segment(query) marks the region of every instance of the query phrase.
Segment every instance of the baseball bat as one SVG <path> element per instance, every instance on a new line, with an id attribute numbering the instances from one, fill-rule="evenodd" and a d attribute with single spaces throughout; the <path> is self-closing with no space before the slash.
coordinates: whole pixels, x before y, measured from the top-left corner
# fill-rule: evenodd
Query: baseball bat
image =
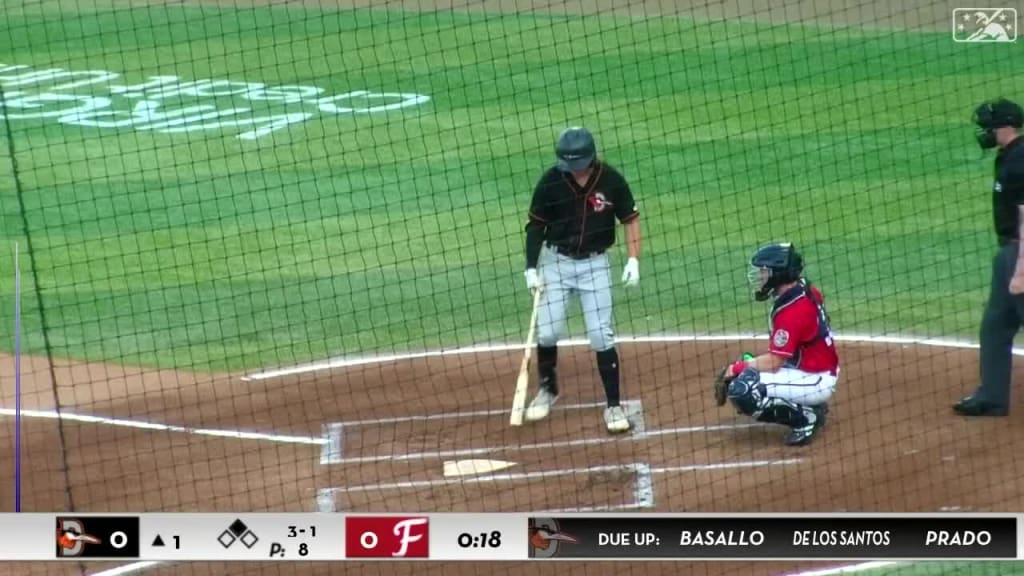
<path id="1" fill-rule="evenodd" d="M 524 353 L 516 384 L 510 421 L 511 426 L 522 426 L 529 380 L 529 367 L 534 345 L 535 330 L 542 287 L 538 287 L 534 294 L 534 299 L 527 339 L 525 346 Z"/>

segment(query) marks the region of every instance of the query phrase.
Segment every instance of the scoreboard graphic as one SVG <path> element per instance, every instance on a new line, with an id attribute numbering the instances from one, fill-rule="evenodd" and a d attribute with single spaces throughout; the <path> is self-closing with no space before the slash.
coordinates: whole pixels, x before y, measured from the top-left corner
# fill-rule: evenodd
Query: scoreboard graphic
<path id="1" fill-rule="evenodd" d="M 381 561 L 412 560 L 543 561 L 567 559 L 589 559 L 606 561 L 743 559 L 748 560 L 1024 560 L 1023 514 L 777 514 L 755 515 L 723 514 L 563 514 L 559 515 L 432 513 L 428 514 L 222 513 L 83 514 L 13 513 L 0 515 L 0 561 L 94 561 L 141 560 L 158 562 L 360 560 Z"/>
<path id="2" fill-rule="evenodd" d="M 138 558 L 140 554 L 139 541 L 139 517 L 98 517 L 76 516 L 57 516 L 56 521 L 56 558 L 116 559 L 121 558 Z"/>

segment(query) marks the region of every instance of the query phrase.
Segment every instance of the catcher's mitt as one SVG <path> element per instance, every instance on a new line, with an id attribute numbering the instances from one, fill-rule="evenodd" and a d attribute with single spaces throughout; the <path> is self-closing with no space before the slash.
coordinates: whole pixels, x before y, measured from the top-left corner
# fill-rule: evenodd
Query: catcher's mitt
<path id="1" fill-rule="evenodd" d="M 714 379 L 714 393 L 716 404 L 719 406 L 723 406 L 727 400 L 727 392 L 729 384 L 733 378 L 731 375 L 731 366 L 727 366 L 720 370 Z"/>

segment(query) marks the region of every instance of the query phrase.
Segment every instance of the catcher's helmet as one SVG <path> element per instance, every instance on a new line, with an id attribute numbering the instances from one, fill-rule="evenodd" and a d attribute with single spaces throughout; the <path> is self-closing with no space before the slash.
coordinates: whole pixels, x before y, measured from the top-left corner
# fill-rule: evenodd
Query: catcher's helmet
<path id="1" fill-rule="evenodd" d="M 557 167 L 564 172 L 570 172 L 582 170 L 590 166 L 596 158 L 596 146 L 594 138 L 590 131 L 585 128 L 577 127 L 572 127 L 563 131 L 558 138 L 556 145 Z"/>
<path id="2" fill-rule="evenodd" d="M 983 103 L 976 108 L 973 115 L 973 121 L 978 126 L 977 141 L 982 148 L 994 148 L 997 144 L 994 130 L 1003 127 L 1012 127 L 1021 128 L 1024 124 L 1024 109 L 1018 104 L 1004 98 L 1000 98 Z"/>
<path id="3" fill-rule="evenodd" d="M 779 286 L 799 280 L 803 271 L 803 258 L 791 243 L 772 243 L 760 247 L 751 258 L 748 280 L 754 292 L 756 300 L 761 301 L 767 300 Z"/>

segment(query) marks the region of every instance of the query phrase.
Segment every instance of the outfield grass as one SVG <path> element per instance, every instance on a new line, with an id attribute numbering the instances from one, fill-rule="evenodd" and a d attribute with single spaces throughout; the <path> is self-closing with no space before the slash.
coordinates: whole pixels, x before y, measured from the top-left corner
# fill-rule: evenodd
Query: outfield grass
<path id="1" fill-rule="evenodd" d="M 953 562 L 938 561 L 934 562 L 922 562 L 902 563 L 857 573 L 866 576 L 1016 576 L 1024 574 L 1024 562 L 1020 561 L 1002 562 Z"/>
<path id="2" fill-rule="evenodd" d="M 946 34 L 657 19 L 338 11 L 295 8 L 149 7 L 112 10 L 77 2 L 51 2 L 1 16 L 0 62 L 124 72 L 126 84 L 158 75 L 317 85 L 333 95 L 361 89 L 428 94 L 430 103 L 377 115 L 317 117 L 264 140 L 240 141 L 230 132 L 164 134 L 20 120 L 11 124 L 42 297 L 56 355 L 196 369 L 243 369 L 341 354 L 513 340 L 523 335 L 530 301 L 522 285 L 524 214 L 535 179 L 550 161 L 553 138 L 564 125 L 580 123 L 595 129 L 604 156 L 627 174 L 639 200 L 646 235 L 639 290 L 615 289 L 620 333 L 759 331 L 766 310 L 750 302 L 743 286 L 747 253 L 761 241 L 790 238 L 807 252 L 810 276 L 825 288 L 838 332 L 905 333 L 973 337 L 985 293 L 991 242 L 989 207 L 990 159 L 982 159 L 967 121 L 974 103 L 993 94 L 1021 94 L 1024 62 L 1015 46 L 954 44 Z M 8 162 L 0 170 L 0 216 L 5 244 L 24 238 Z M 42 348 L 37 300 L 31 292 L 24 301 L 27 350 Z M 10 320 L 12 277 L 3 275 L 2 322 Z M 10 250 L 4 249 L 0 267 L 9 270 Z"/>

